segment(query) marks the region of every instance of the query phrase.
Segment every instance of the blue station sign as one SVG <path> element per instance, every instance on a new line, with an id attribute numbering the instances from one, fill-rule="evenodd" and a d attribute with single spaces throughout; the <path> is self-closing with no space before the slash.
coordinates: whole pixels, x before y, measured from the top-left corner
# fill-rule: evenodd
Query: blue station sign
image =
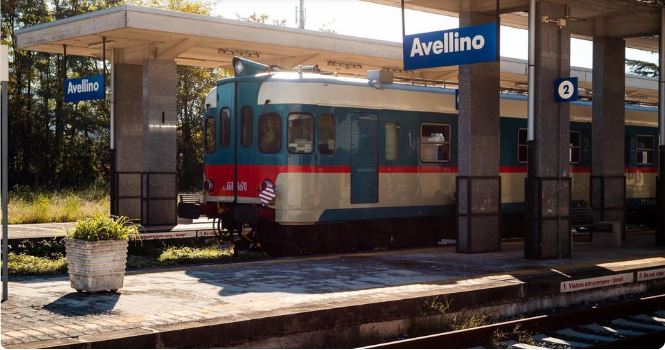
<path id="1" fill-rule="evenodd" d="M 77 102 L 85 100 L 96 100 L 105 98 L 105 92 L 104 75 L 96 75 L 88 77 L 70 79 L 66 79 L 64 89 L 65 92 L 64 97 L 64 102 Z"/>
<path id="2" fill-rule="evenodd" d="M 498 60 L 499 54 L 497 44 L 497 26 L 495 22 L 481 25 L 471 26 L 449 30 L 407 35 L 403 39 L 403 58 L 405 70 L 476 63 Z"/>
<path id="3" fill-rule="evenodd" d="M 555 100 L 558 102 L 570 102 L 578 100 L 578 77 L 566 77 L 564 78 L 560 78 L 555 80 Z"/>

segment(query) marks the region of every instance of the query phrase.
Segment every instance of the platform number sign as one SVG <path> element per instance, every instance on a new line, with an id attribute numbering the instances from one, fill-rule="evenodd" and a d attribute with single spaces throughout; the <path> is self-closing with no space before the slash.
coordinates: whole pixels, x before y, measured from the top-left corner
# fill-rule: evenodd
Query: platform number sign
<path id="1" fill-rule="evenodd" d="M 560 78 L 555 81 L 555 100 L 558 102 L 567 102 L 576 101 L 578 98 L 578 77 L 567 77 L 565 78 Z"/>

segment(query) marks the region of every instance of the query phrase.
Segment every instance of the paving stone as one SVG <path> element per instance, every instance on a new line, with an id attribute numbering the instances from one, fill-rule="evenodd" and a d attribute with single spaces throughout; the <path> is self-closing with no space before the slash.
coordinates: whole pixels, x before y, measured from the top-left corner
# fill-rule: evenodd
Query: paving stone
<path id="1" fill-rule="evenodd" d="M 523 283 L 516 275 L 517 270 L 546 271 L 552 268 L 552 261 L 525 261 L 520 243 L 504 243 L 501 252 L 477 255 L 454 254 L 454 247 L 418 249 L 299 259 L 281 259 L 270 261 L 223 265 L 195 266 L 127 274 L 123 290 L 118 294 L 102 293 L 94 295 L 80 295 L 71 289 L 66 277 L 62 277 L 10 282 L 10 301 L 3 303 L 2 336 L 9 341 L 24 343 L 41 340 L 126 331 L 142 327 L 173 326 L 194 321 L 217 320 L 224 322 L 324 309 L 383 300 L 399 300 L 430 293 L 469 290 L 486 286 L 511 286 Z M 565 270 L 566 266 L 610 266 L 620 268 L 623 261 L 638 260 L 651 266 L 665 265 L 661 250 L 653 246 L 650 235 L 644 244 L 636 243 L 632 249 L 612 250 L 592 249 L 589 245 L 576 246 L 574 259 L 556 261 L 558 270 Z M 13 333 L 24 329 L 31 329 L 31 334 Z"/>

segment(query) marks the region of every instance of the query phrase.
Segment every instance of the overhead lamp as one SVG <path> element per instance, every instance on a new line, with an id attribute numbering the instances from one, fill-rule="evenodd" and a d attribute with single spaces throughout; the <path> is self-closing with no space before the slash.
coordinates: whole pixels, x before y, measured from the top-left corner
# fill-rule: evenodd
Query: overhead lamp
<path id="1" fill-rule="evenodd" d="M 327 62 L 328 66 L 337 67 L 337 68 L 356 69 L 362 69 L 363 65 L 359 63 L 347 62 L 336 61 L 332 60 L 328 60 Z"/>
<path id="2" fill-rule="evenodd" d="M 260 55 L 258 51 L 251 51 L 239 49 L 229 48 L 221 48 L 219 49 L 218 50 L 218 54 L 234 56 L 246 57 L 250 58 L 253 57 L 259 58 Z"/>

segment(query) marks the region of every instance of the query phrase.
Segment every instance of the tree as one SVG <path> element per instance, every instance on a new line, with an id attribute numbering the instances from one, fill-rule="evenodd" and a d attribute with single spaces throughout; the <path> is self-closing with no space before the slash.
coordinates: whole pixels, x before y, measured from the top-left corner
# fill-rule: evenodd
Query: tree
<path id="1" fill-rule="evenodd" d="M 642 76 L 657 77 L 659 72 L 658 66 L 653 63 L 639 60 L 625 59 L 626 65 L 630 73 L 640 75 Z"/>
<path id="2" fill-rule="evenodd" d="M 11 186 L 24 185 L 35 187 L 74 187 L 89 186 L 97 181 L 108 185 L 110 162 L 108 150 L 109 142 L 109 100 L 79 102 L 75 104 L 63 103 L 64 78 L 93 75 L 102 72 L 102 62 L 95 58 L 59 55 L 16 50 L 15 29 L 127 3 L 165 8 L 200 14 L 209 14 L 211 7 L 209 2 L 181 0 L 11 0 L 1 2 L 2 18 L 2 43 L 10 46 L 10 73 L 9 92 L 10 132 L 9 137 Z M 179 183 L 191 187 L 200 182 L 200 165 L 202 161 L 199 119 L 202 115 L 205 96 L 223 71 L 189 67 L 178 67 L 178 154 L 182 154 L 178 163 Z"/>

